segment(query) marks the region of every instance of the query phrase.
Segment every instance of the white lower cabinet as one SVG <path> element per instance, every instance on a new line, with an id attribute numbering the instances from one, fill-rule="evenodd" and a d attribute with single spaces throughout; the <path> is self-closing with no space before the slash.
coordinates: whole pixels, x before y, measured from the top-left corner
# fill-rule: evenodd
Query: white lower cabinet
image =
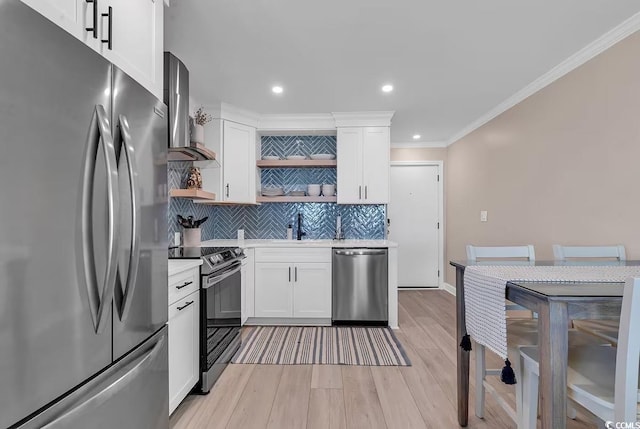
<path id="1" fill-rule="evenodd" d="M 296 249 L 290 254 L 281 250 L 257 249 L 262 252 L 256 254 L 254 303 L 255 307 L 254 315 L 258 318 L 331 318 L 331 274 L 330 249 L 312 249 L 312 253 L 305 249 Z M 314 257 L 313 251 L 320 250 Z"/>
<path id="2" fill-rule="evenodd" d="M 200 291 L 198 285 L 197 289 L 187 295 L 173 296 L 174 301 L 168 307 L 168 324 L 169 336 L 168 341 L 169 357 L 169 412 L 172 413 L 195 385 L 199 378 L 199 325 L 200 303 Z M 185 281 L 176 281 L 179 276 L 184 277 L 184 273 L 171 277 L 169 281 L 170 293 L 172 289 L 172 283 L 177 284 L 173 288 L 184 285 Z M 197 279 L 198 268 L 193 272 Z M 188 284 L 184 289 L 190 288 Z"/>
<path id="3" fill-rule="evenodd" d="M 331 318 L 331 263 L 298 263 L 293 266 L 294 271 L 293 294 L 293 317 L 320 318 Z"/>

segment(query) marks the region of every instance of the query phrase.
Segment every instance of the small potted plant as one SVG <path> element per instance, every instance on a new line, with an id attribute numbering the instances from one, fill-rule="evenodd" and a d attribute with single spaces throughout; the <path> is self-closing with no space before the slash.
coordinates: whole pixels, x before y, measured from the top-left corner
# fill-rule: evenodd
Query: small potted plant
<path id="1" fill-rule="evenodd" d="M 202 106 L 195 112 L 192 124 L 191 133 L 191 141 L 197 143 L 204 144 L 204 125 L 212 120 L 212 116 L 208 113 L 205 112 Z"/>

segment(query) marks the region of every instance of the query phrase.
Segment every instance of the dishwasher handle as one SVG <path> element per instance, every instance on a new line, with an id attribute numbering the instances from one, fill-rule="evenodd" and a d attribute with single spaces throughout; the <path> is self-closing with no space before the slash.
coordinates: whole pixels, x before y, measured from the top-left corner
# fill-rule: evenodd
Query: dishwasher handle
<path id="1" fill-rule="evenodd" d="M 387 249 L 346 249 L 344 250 L 335 250 L 334 253 L 341 256 L 359 256 L 380 255 L 387 255 Z"/>

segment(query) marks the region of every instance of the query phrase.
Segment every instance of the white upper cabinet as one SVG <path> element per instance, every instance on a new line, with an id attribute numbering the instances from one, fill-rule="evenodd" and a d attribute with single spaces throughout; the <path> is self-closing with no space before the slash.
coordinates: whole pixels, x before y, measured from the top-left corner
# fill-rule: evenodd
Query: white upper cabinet
<path id="1" fill-rule="evenodd" d="M 255 178 L 256 171 L 255 148 L 255 128 L 240 124 L 228 121 L 224 121 L 224 143 L 223 166 L 224 201 L 251 203 L 255 203 L 256 195 L 255 187 L 256 183 Z"/>
<path id="2" fill-rule="evenodd" d="M 101 15 L 99 4 L 94 2 L 88 2 L 85 0 L 21 0 L 23 2 L 78 39 L 82 41 L 96 51 L 100 52 L 101 46 L 101 34 L 100 27 Z"/>
<path id="3" fill-rule="evenodd" d="M 161 0 L 21 0 L 34 9 L 115 64 L 160 99 L 162 99 L 163 83 L 163 18 L 164 6 Z"/>
<path id="4" fill-rule="evenodd" d="M 219 119 L 215 119 L 205 126 L 205 146 L 214 151 L 220 162 L 220 168 L 205 167 L 202 171 L 203 185 L 203 190 L 215 193 L 217 201 L 229 203 L 256 204 L 256 128 L 231 121 Z"/>
<path id="5" fill-rule="evenodd" d="M 99 5 L 102 10 L 102 39 L 111 41 L 111 49 L 108 42 L 103 45 L 103 55 L 162 100 L 163 82 L 163 16 L 164 6 L 162 0 L 102 0 Z"/>
<path id="6" fill-rule="evenodd" d="M 380 127 L 352 127 L 338 128 L 337 135 L 337 199 L 339 204 L 387 204 L 389 200 L 390 131 L 389 127 L 384 126 Z"/>

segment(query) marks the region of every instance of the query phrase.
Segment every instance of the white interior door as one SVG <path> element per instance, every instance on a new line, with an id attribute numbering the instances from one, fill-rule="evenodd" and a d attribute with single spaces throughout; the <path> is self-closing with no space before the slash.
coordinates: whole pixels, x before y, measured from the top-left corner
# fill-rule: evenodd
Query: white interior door
<path id="1" fill-rule="evenodd" d="M 389 233 L 389 239 L 398 243 L 398 286 L 403 287 L 439 287 L 440 252 L 439 227 L 442 227 L 440 218 L 439 165 L 408 165 L 391 165 L 391 189 L 390 202 L 388 206 L 388 216 L 390 220 Z"/>

